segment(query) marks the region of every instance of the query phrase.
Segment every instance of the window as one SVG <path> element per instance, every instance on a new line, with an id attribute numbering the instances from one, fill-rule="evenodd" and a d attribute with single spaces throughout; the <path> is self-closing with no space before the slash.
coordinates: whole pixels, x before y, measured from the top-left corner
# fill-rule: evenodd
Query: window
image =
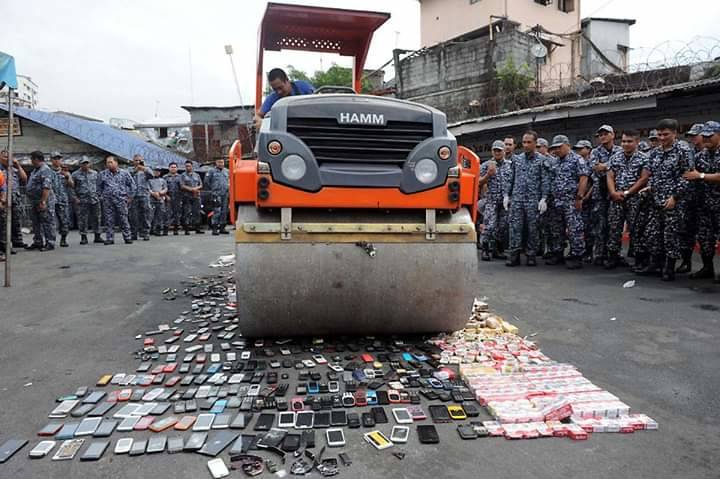
<path id="1" fill-rule="evenodd" d="M 553 0 L 534 0 L 535 2 L 536 3 L 544 6 L 548 6 L 552 4 Z"/>
<path id="2" fill-rule="evenodd" d="M 562 12 L 569 13 L 574 11 L 575 9 L 575 0 L 558 0 L 558 9 L 562 11 Z"/>

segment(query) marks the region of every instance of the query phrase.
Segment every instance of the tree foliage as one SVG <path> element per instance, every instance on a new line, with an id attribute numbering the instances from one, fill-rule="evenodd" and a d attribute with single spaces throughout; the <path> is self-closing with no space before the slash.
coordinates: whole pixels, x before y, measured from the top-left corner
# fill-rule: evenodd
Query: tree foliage
<path id="1" fill-rule="evenodd" d="M 302 80 L 309 82 L 316 88 L 324 86 L 353 86 L 352 68 L 344 67 L 334 64 L 325 71 L 317 70 L 311 78 L 306 72 L 296 68 L 292 65 L 287 65 L 285 69 L 288 76 L 291 81 Z M 370 83 L 367 79 L 363 79 L 362 86 L 362 92 L 365 93 L 371 91 Z M 270 94 L 270 87 L 266 84 L 265 93 Z"/>
<path id="2" fill-rule="evenodd" d="M 496 69 L 496 79 L 504 110 L 512 110 L 524 107 L 528 103 L 529 97 L 529 90 L 535 79 L 530 68 L 526 63 L 517 67 L 511 56 L 505 62 Z"/>

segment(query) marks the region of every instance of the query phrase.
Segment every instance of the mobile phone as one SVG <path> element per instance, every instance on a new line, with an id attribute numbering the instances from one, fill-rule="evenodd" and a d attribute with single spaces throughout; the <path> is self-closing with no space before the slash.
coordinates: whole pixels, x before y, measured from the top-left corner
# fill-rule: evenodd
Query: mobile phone
<path id="1" fill-rule="evenodd" d="M 399 424 L 409 424 L 413 422 L 413 418 L 409 412 L 406 408 L 395 408 L 391 410 L 395 420 Z"/>
<path id="2" fill-rule="evenodd" d="M 258 395 L 260 391 L 261 387 L 259 384 L 252 384 L 248 390 L 247 396 L 258 396 Z"/>
<path id="3" fill-rule="evenodd" d="M 409 427 L 405 426 L 394 426 L 392 429 L 390 439 L 393 443 L 399 444 L 407 442 L 409 435 Z"/>
<path id="4" fill-rule="evenodd" d="M 170 454 L 178 453 L 182 451 L 184 446 L 184 439 L 180 436 L 172 437 L 168 438 L 167 443 L 167 452 Z"/>
<path id="5" fill-rule="evenodd" d="M 80 461 L 92 461 L 99 460 L 102 456 L 109 445 L 110 441 L 96 441 L 91 443 L 85 451 L 80 457 Z"/>
<path id="6" fill-rule="evenodd" d="M 427 417 L 421 406 L 417 405 L 411 405 L 406 408 L 412 417 L 414 421 L 417 421 L 426 419 Z"/>
<path id="7" fill-rule="evenodd" d="M 462 404 L 462 408 L 463 408 L 467 417 L 475 417 L 479 416 L 480 412 L 480 410 L 477 404 L 472 402 L 463 402 Z"/>
<path id="8" fill-rule="evenodd" d="M 455 420 L 463 420 L 467 418 L 467 416 L 462 406 L 456 405 L 449 405 L 447 407 L 450 417 Z"/>
<path id="9" fill-rule="evenodd" d="M 117 427 L 117 431 L 123 432 L 132 431 L 134 427 L 141 418 L 138 416 L 131 416 L 124 418 L 121 422 Z"/>
<path id="10" fill-rule="evenodd" d="M 120 438 L 116 443 L 114 451 L 115 454 L 125 454 L 129 452 L 132 446 L 133 442 L 133 438 Z"/>
<path id="11" fill-rule="evenodd" d="M 103 416 L 109 412 L 115 405 L 115 403 L 109 402 L 102 402 L 97 405 L 90 411 L 88 413 L 88 417 L 99 417 Z"/>
<path id="12" fill-rule="evenodd" d="M 312 411 L 301 411 L 297 413 L 295 419 L 295 429 L 309 429 L 313 428 L 314 424 L 314 419 L 315 413 Z"/>
<path id="13" fill-rule="evenodd" d="M 439 442 L 439 437 L 436 429 L 434 425 L 417 425 L 417 431 L 419 442 L 425 444 L 435 444 Z"/>
<path id="14" fill-rule="evenodd" d="M 315 362 L 320 365 L 325 364 L 328 362 L 324 356 L 320 354 L 316 354 L 312 356 L 312 357 Z"/>
<path id="15" fill-rule="evenodd" d="M 367 412 L 363 412 L 361 416 L 361 419 L 363 427 L 374 427 L 376 423 L 372 414 L 373 413 Z"/>
<path id="16" fill-rule="evenodd" d="M 196 416 L 189 415 L 188 416 L 184 416 L 179 419 L 173 426 L 175 430 L 185 431 L 192 427 L 196 420 Z"/>
<path id="17" fill-rule="evenodd" d="M 339 392 L 339 382 L 337 381 L 329 381 L 328 384 L 328 391 L 331 393 L 335 393 Z"/>
<path id="18" fill-rule="evenodd" d="M 190 436 L 184 446 L 183 451 L 196 451 L 202 448 L 207 438 L 207 432 L 193 432 Z"/>
<path id="19" fill-rule="evenodd" d="M 382 424 L 387 423 L 389 422 L 386 414 L 384 408 L 380 407 L 373 407 L 370 412 L 372 414 L 376 424 Z"/>
<path id="20" fill-rule="evenodd" d="M 339 426 L 345 426 L 348 422 L 347 418 L 347 414 L 345 410 L 331 410 L 331 418 L 330 423 L 332 427 Z"/>
<path id="21" fill-rule="evenodd" d="M 258 418 L 254 428 L 255 431 L 266 431 L 270 430 L 274 423 L 275 415 L 268 413 L 263 413 L 258 416 Z"/>
<path id="22" fill-rule="evenodd" d="M 73 409 L 71 413 L 70 412 L 71 417 L 73 417 L 78 418 L 83 416 L 92 410 L 96 406 L 93 404 L 82 404 L 82 405 Z"/>
<path id="23" fill-rule="evenodd" d="M 359 428 L 361 424 L 360 423 L 360 418 L 359 414 L 351 412 L 347 414 L 347 420 L 349 429 L 350 428 Z"/>
<path id="24" fill-rule="evenodd" d="M 138 431 L 142 431 L 146 430 L 151 426 L 154 421 L 155 418 L 152 416 L 142 416 L 133 427 L 133 430 Z"/>
<path id="25" fill-rule="evenodd" d="M 104 391 L 96 391 L 91 393 L 82 400 L 83 404 L 95 404 L 99 402 L 106 394 Z"/>
<path id="26" fill-rule="evenodd" d="M 366 363 L 373 363 L 374 361 L 374 359 L 372 355 L 366 353 L 361 355 L 361 360 Z"/>
<path id="27" fill-rule="evenodd" d="M 299 397 L 295 397 L 291 399 L 291 404 L 290 406 L 291 410 L 296 412 L 298 411 L 302 411 L 305 407 L 305 405 L 303 399 Z"/>
<path id="28" fill-rule="evenodd" d="M 233 431 L 225 430 L 213 434 L 208 439 L 202 448 L 196 452 L 200 454 L 216 457 L 220 453 L 233 442 L 235 441 L 239 434 Z"/>
<path id="29" fill-rule="evenodd" d="M 110 383 L 113 377 L 113 375 L 102 375 L 95 385 L 100 386 L 105 386 Z"/>
<path id="30" fill-rule="evenodd" d="M 146 452 L 150 454 L 151 453 L 155 453 L 164 452 L 166 447 L 167 441 L 167 436 L 163 435 L 157 436 L 151 436 L 149 439 Z"/>
<path id="31" fill-rule="evenodd" d="M 295 412 L 281 412 L 278 417 L 278 428 L 291 428 L 295 426 Z"/>
<path id="32" fill-rule="evenodd" d="M 215 414 L 201 414 L 197 416 L 197 417 L 193 427 L 193 431 L 209 431 L 215 418 Z"/>
<path id="33" fill-rule="evenodd" d="M 314 419 L 314 428 L 325 428 L 330 427 L 330 411 L 316 411 Z"/>
<path id="34" fill-rule="evenodd" d="M 147 445 L 147 440 L 143 440 L 137 439 L 133 443 L 129 452 L 129 456 L 141 455 L 145 453 Z"/>
<path id="35" fill-rule="evenodd" d="M 220 400 L 215 401 L 211 409 L 210 410 L 211 413 L 215 414 L 219 414 L 223 412 L 227 404 L 227 400 L 222 399 L 224 400 L 218 399 Z"/>
<path id="36" fill-rule="evenodd" d="M 41 458 L 46 456 L 56 445 L 56 441 L 50 440 L 45 440 L 39 442 L 29 453 L 29 458 Z"/>
<path id="37" fill-rule="evenodd" d="M 107 420 L 102 420 L 102 421 L 93 434 L 94 437 L 109 437 L 115 429 L 118 424 L 118 421 L 109 419 Z"/>
<path id="38" fill-rule="evenodd" d="M 55 439 L 62 440 L 68 440 L 73 438 L 78 427 L 80 423 L 76 422 L 71 422 L 69 423 L 65 423 L 61 429 L 55 434 Z"/>
<path id="39" fill-rule="evenodd" d="M 154 432 L 161 432 L 166 430 L 172 427 L 179 421 L 178 417 L 174 416 L 169 416 L 158 421 L 150 425 L 149 429 Z"/>
<path id="40" fill-rule="evenodd" d="M 69 460 L 73 459 L 84 443 L 86 439 L 71 439 L 63 442 L 52 458 L 52 460 Z M 2 459 L 5 447 L 3 446 L 0 450 L 0 463 L 4 462 Z"/>
<path id="41" fill-rule="evenodd" d="M 229 471 L 222 458 L 216 458 L 208 461 L 207 466 L 209 471 L 211 475 L 214 479 L 219 479 L 227 477 L 231 474 Z"/>
<path id="42" fill-rule="evenodd" d="M 393 443 L 379 430 L 375 430 L 364 434 L 363 436 L 366 442 L 367 442 L 378 450 L 382 450 L 387 448 L 392 447 Z"/>
<path id="43" fill-rule="evenodd" d="M 457 431 L 460 437 L 465 440 L 474 439 L 478 439 L 478 433 L 472 425 L 466 424 L 461 424 L 457 426 Z"/>
<path id="44" fill-rule="evenodd" d="M 37 434 L 39 436 L 54 436 L 63 426 L 63 422 L 50 422 L 41 429 Z"/>
<path id="45" fill-rule="evenodd" d="M 343 429 L 337 428 L 333 428 L 326 431 L 326 442 L 329 447 L 341 447 L 345 445 L 345 439 Z"/>
<path id="46" fill-rule="evenodd" d="M 430 414 L 433 422 L 438 423 L 443 423 L 452 421 L 447 407 L 442 405 L 430 405 L 429 408 Z"/>
<path id="47" fill-rule="evenodd" d="M 221 414 L 217 414 L 214 421 L 213 420 L 212 429 L 227 429 L 232 419 L 232 414 L 225 413 Z"/>
<path id="48" fill-rule="evenodd" d="M 79 404 L 79 400 L 75 399 L 70 400 L 65 400 L 60 403 L 48 416 L 50 418 L 65 418 L 72 409 Z"/>

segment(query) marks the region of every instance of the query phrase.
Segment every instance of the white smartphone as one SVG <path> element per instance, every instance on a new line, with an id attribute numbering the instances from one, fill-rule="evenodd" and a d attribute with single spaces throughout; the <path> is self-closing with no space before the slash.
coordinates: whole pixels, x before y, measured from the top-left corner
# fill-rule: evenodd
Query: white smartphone
<path id="1" fill-rule="evenodd" d="M 211 460 L 207 464 L 208 468 L 211 474 L 214 479 L 219 479 L 224 478 L 229 476 L 229 471 L 223 460 L 220 458 L 216 458 Z"/>
<path id="2" fill-rule="evenodd" d="M 278 427 L 280 428 L 293 428 L 295 425 L 295 412 L 279 412 Z"/>
<path id="3" fill-rule="evenodd" d="M 313 360 L 318 364 L 327 364 L 328 361 L 326 359 L 323 355 L 319 354 L 315 354 L 314 356 L 313 354 Z"/>
<path id="4" fill-rule="evenodd" d="M 326 439 L 328 447 L 341 447 L 345 445 L 345 439 L 343 429 L 337 428 L 333 428 L 326 431 Z"/>
<path id="5" fill-rule="evenodd" d="M 399 424 L 408 424 L 413 423 L 413 419 L 407 408 L 395 408 L 391 410 L 395 420 Z"/>
<path id="6" fill-rule="evenodd" d="M 209 431 L 215 418 L 215 414 L 200 414 L 197 418 L 195 423 L 193 427 L 193 431 Z"/>
<path id="7" fill-rule="evenodd" d="M 49 440 L 45 440 L 38 443 L 29 453 L 29 458 L 41 458 L 47 455 L 56 445 L 56 441 Z"/>
<path id="8" fill-rule="evenodd" d="M 394 443 L 400 444 L 402 443 L 406 443 L 408 439 L 409 433 L 409 427 L 405 426 L 395 426 L 392 428 L 390 440 Z"/>
<path id="9" fill-rule="evenodd" d="M 120 438 L 116 443 L 114 450 L 114 454 L 127 454 L 130 450 L 132 446 L 133 442 L 133 438 Z"/>

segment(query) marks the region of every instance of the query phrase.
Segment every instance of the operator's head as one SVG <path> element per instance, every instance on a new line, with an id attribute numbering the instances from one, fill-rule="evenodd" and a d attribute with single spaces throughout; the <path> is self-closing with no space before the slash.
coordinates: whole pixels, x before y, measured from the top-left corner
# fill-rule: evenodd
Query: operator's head
<path id="1" fill-rule="evenodd" d="M 192 161 L 188 160 L 185 163 L 185 169 L 187 173 L 192 173 L 193 169 L 193 166 Z"/>
<path id="2" fill-rule="evenodd" d="M 621 144 L 623 150 L 626 155 L 632 155 L 638 149 L 640 136 L 639 132 L 632 130 L 625 130 L 622 135 Z"/>
<path id="3" fill-rule="evenodd" d="M 272 90 L 280 97 L 285 97 L 291 95 L 292 91 L 292 85 L 285 71 L 279 68 L 273 68 L 268 74 L 268 81 Z"/>
<path id="4" fill-rule="evenodd" d="M 702 133 L 701 133 L 704 139 L 705 145 L 710 149 L 714 151 L 720 146 L 720 122 L 712 121 L 708 121 L 704 126 Z"/>
<path id="5" fill-rule="evenodd" d="M 672 146 L 677 138 L 677 134 L 679 126 L 677 120 L 673 119 L 664 119 L 657 123 L 656 129 L 658 137 L 660 144 L 663 148 L 668 148 Z"/>
<path id="6" fill-rule="evenodd" d="M 153 173 L 154 177 L 160 177 L 162 172 L 160 167 L 159 166 L 155 166 L 153 169 Z"/>
<path id="7" fill-rule="evenodd" d="M 522 140 L 522 144 L 524 152 L 530 154 L 535 153 L 536 149 L 538 136 L 535 131 L 529 130 L 523 135 Z"/>
<path id="8" fill-rule="evenodd" d="M 686 136 L 688 139 L 696 148 L 701 149 L 704 147 L 704 139 L 701 133 L 704 128 L 704 124 L 700 123 L 696 123 L 686 132 Z"/>

